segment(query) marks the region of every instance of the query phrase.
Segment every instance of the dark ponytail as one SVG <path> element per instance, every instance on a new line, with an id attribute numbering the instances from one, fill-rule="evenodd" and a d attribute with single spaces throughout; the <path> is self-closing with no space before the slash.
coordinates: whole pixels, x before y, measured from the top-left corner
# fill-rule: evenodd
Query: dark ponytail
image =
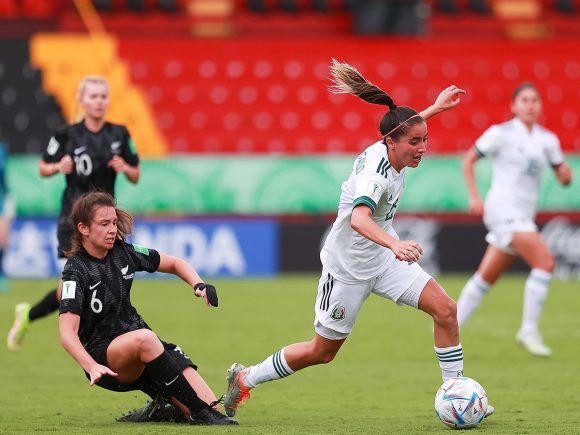
<path id="1" fill-rule="evenodd" d="M 331 79 L 333 83 L 328 90 L 333 93 L 343 93 L 352 94 L 369 103 L 386 106 L 390 109 L 383 117 L 379 126 L 379 131 L 384 137 L 388 136 L 395 140 L 399 137 L 405 134 L 410 126 L 424 121 L 413 108 L 402 106 L 397 106 L 390 95 L 366 79 L 357 69 L 346 63 L 332 59 L 330 67 Z"/>

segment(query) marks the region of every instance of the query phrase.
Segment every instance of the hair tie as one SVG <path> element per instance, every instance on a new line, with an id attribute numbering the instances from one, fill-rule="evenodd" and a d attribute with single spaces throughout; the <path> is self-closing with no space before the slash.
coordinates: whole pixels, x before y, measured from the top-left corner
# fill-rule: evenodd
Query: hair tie
<path id="1" fill-rule="evenodd" d="M 415 114 L 399 124 L 387 133 L 381 136 L 384 138 L 385 138 L 391 134 L 399 128 L 404 124 L 405 124 L 412 119 L 421 116 L 420 114 Z"/>

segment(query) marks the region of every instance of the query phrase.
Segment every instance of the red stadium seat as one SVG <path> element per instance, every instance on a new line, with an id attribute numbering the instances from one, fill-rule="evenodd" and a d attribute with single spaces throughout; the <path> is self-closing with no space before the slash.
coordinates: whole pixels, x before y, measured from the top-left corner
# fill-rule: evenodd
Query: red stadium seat
<path id="1" fill-rule="evenodd" d="M 378 139 L 377 127 L 386 108 L 357 101 L 353 96 L 329 94 L 328 63 L 333 55 L 350 62 L 371 80 L 387 89 L 398 103 L 421 108 L 431 103 L 442 88 L 453 83 L 465 88 L 469 94 L 462 97 L 462 106 L 429 121 L 431 153 L 464 152 L 490 124 L 509 119 L 509 103 L 513 88 L 525 80 L 535 81 L 546 100 L 545 125 L 559 134 L 565 150 L 579 149 L 576 132 L 580 122 L 576 113 L 580 98 L 576 84 L 580 76 L 580 62 L 568 56 L 575 44 L 563 41 L 559 44 L 530 43 L 431 41 L 424 43 L 411 40 L 365 40 L 344 38 L 337 40 L 322 40 L 314 47 L 308 41 L 264 40 L 211 41 L 181 40 L 160 43 L 159 47 L 141 44 L 139 40 L 123 40 L 120 45 L 121 55 L 131 62 L 132 79 L 144 89 L 173 152 L 260 153 L 300 154 L 305 153 L 356 153 L 367 144 Z"/>

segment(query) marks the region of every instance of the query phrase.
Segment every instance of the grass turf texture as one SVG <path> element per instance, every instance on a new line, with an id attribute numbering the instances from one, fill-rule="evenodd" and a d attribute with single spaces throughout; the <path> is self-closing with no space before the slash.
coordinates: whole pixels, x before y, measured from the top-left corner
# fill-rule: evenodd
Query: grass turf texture
<path id="1" fill-rule="evenodd" d="M 140 392 L 112 393 L 90 385 L 77 365 L 59 345 L 56 315 L 33 324 L 22 349 L 10 354 L 3 344 L 0 349 L 0 434 L 33 433 L 99 434 L 246 433 L 259 434 L 368 433 L 397 434 L 452 433 L 436 418 L 433 407 L 435 393 L 440 384 L 440 372 L 433 349 L 431 320 L 426 314 L 371 296 L 364 305 L 354 331 L 335 360 L 330 365 L 312 367 L 284 380 L 264 384 L 253 391 L 252 399 L 237 413 L 241 426 L 232 428 L 208 428 L 158 424 L 124 424 L 115 422 L 115 416 L 145 403 L 147 397 Z M 546 342 L 555 350 L 551 359 L 534 358 L 516 345 L 513 339 L 521 319 L 522 291 L 526 275 L 505 276 L 493 289 L 462 333 L 466 374 L 482 383 L 497 414 L 469 433 L 504 434 L 579 433 L 580 414 L 578 401 L 580 346 L 578 282 L 553 282 L 542 321 Z M 179 344 L 200 367 L 201 374 L 219 396 L 225 388 L 225 372 L 232 362 L 255 363 L 289 343 L 311 339 L 312 333 L 313 305 L 318 275 L 292 275 L 271 279 L 249 280 L 212 280 L 219 292 L 220 308 L 208 309 L 179 280 L 136 280 L 133 289 L 133 302 L 150 326 L 164 339 Z M 10 293 L 0 295 L 0 325 L 3 338 L 12 321 L 14 304 L 23 300 L 35 301 L 53 285 L 54 281 L 13 281 Z M 468 276 L 445 275 L 438 280 L 455 299 Z"/>

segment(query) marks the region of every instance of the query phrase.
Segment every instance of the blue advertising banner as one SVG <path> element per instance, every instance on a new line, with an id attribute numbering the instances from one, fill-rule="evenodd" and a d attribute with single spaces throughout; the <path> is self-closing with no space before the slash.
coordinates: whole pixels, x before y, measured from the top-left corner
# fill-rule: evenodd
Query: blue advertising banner
<path id="1" fill-rule="evenodd" d="M 278 225 L 273 219 L 234 219 L 150 220 L 138 219 L 135 223 L 133 242 L 152 248 L 164 253 L 184 258 L 204 277 L 218 276 L 222 277 L 273 276 L 279 271 L 278 251 Z M 55 277 L 60 275 L 60 268 L 57 256 L 56 219 L 16 219 L 12 225 L 9 248 L 3 260 L 7 275 L 14 277 Z"/>

